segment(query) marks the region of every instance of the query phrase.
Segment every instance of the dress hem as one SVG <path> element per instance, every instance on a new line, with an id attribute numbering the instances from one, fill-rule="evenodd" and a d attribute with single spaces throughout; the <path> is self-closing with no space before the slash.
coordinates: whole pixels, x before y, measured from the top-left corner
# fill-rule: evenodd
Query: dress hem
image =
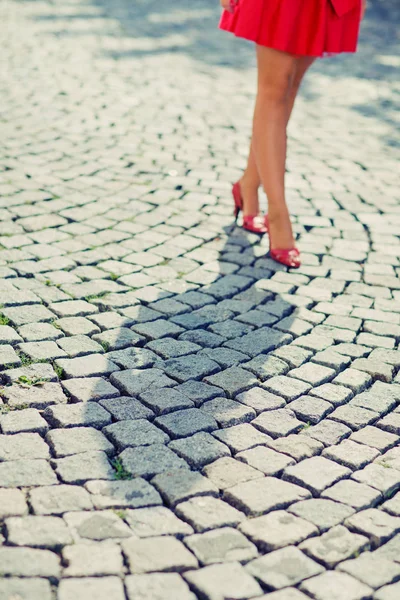
<path id="1" fill-rule="evenodd" d="M 292 56 L 303 57 L 307 56 L 311 57 L 320 58 L 326 58 L 334 56 L 341 54 L 353 54 L 357 52 L 357 47 L 350 49 L 346 49 L 334 51 L 324 51 L 320 53 L 298 53 L 290 52 L 289 50 L 276 44 L 272 45 L 262 44 L 256 40 L 249 36 L 245 36 L 243 33 L 239 34 L 234 31 L 225 28 L 220 26 L 219 29 L 233 35 L 237 38 L 245 40 L 264 47 L 273 49 L 278 51 L 283 52 Z"/>

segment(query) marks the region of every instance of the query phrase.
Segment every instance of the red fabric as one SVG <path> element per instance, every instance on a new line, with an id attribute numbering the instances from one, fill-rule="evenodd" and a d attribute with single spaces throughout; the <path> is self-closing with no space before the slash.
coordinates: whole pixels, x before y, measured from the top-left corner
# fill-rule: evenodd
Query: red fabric
<path id="1" fill-rule="evenodd" d="M 237 36 L 250 40 L 258 44 L 297 55 L 321 56 L 327 53 L 356 52 L 360 24 L 361 6 L 361 0 L 239 0 L 233 14 L 224 11 L 221 18 L 220 25 L 221 29 L 231 32 Z"/>

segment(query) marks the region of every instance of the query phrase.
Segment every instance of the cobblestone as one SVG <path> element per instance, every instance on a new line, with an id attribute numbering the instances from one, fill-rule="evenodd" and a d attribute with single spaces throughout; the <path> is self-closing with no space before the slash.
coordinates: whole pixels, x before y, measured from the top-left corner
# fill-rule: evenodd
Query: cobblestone
<path id="1" fill-rule="evenodd" d="M 5 68 L 0 86 L 3 112 L 0 157 L 0 526 L 0 597 L 15 600 L 102 600 L 221 600 L 276 600 L 334 600 L 397 600 L 399 571 L 400 407 L 400 227 L 397 192 L 398 142 L 395 136 L 397 25 L 400 14 L 393 0 L 370 0 L 361 30 L 360 55 L 316 62 L 299 95 L 289 133 L 290 148 L 286 180 L 296 240 L 303 254 L 303 267 L 294 273 L 266 258 L 268 240 L 232 226 L 230 184 L 241 176 L 248 140 L 255 61 L 253 47 L 216 32 L 221 7 L 212 0 L 191 6 L 181 0 L 168 7 L 156 2 L 43 2 L 0 2 Z M 321 89 L 333 91 L 335 102 L 322 98 Z"/>

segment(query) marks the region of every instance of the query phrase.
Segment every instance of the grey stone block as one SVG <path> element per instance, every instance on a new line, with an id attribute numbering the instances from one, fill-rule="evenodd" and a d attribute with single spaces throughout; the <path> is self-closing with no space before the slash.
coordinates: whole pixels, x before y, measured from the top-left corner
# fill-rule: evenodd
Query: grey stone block
<path id="1" fill-rule="evenodd" d="M 167 535 L 172 535 L 179 538 L 193 533 L 192 527 L 175 516 L 172 511 L 163 506 L 158 506 L 147 508 L 140 508 L 133 510 L 127 510 L 125 519 L 132 530 L 137 537 L 143 538 Z"/>
<path id="2" fill-rule="evenodd" d="M 337 445 L 330 448 L 326 448 L 322 453 L 322 456 L 335 461 L 342 465 L 354 470 L 362 468 L 374 460 L 378 456 L 380 456 L 378 450 L 364 446 L 350 440 L 344 440 Z"/>
<path id="3" fill-rule="evenodd" d="M 24 341 L 19 334 L 11 327 L 6 325 L 0 325 L 0 344 L 9 344 L 13 346 L 20 342 Z"/>
<path id="4" fill-rule="evenodd" d="M 49 323 L 29 323 L 18 328 L 19 333 L 25 341 L 29 342 L 47 340 L 55 340 L 63 337 L 64 333 Z M 13 344 L 18 341 L 23 341 L 16 332 L 15 332 L 9 343 Z M 20 338 L 17 341 L 16 337 Z"/>
<path id="5" fill-rule="evenodd" d="M 100 377 L 90 377 L 88 378 L 83 378 L 67 380 L 62 382 L 62 386 L 70 396 L 73 401 L 78 402 L 82 402 L 95 401 L 104 398 L 114 398 L 120 395 L 119 390 L 111 384 L 111 383 Z"/>
<path id="6" fill-rule="evenodd" d="M 128 448 L 121 453 L 120 458 L 124 468 L 135 477 L 139 476 L 146 477 L 152 477 L 158 474 L 179 469 L 188 469 L 187 463 L 170 449 L 162 444 L 153 444 L 148 446 L 133 448 Z"/>
<path id="7" fill-rule="evenodd" d="M 160 493 L 167 504 L 172 506 L 196 496 L 196 497 L 205 495 L 218 496 L 218 488 L 208 479 L 199 473 L 187 470 L 181 469 L 174 471 L 166 472 L 155 476 L 151 482 Z"/>
<path id="8" fill-rule="evenodd" d="M 323 399 L 327 401 L 335 406 L 339 406 L 345 403 L 353 397 L 353 392 L 348 388 L 335 384 L 328 383 L 311 389 L 309 392 L 310 395 L 316 396 Z"/>
<path id="9" fill-rule="evenodd" d="M 124 567 L 121 549 L 117 545 L 108 541 L 107 544 L 94 544 L 80 543 L 64 547 L 62 553 L 64 564 L 66 565 L 63 572 L 63 577 L 83 577 L 100 576 L 103 577 L 97 581 L 102 582 L 107 575 L 117 575 L 122 576 Z M 101 593 L 98 588 L 97 593 Z"/>
<path id="10" fill-rule="evenodd" d="M 193 381 L 195 380 L 190 380 L 177 387 L 177 391 L 182 392 L 186 396 L 192 400 L 196 406 L 200 406 L 202 404 L 207 400 L 210 400 L 216 397 L 220 397 L 225 395 L 222 389 L 209 385 L 203 382 Z"/>
<path id="11" fill-rule="evenodd" d="M 246 354 L 253 358 L 261 354 L 265 354 L 274 350 L 292 341 L 292 336 L 286 333 L 280 332 L 267 327 L 265 327 L 240 337 L 225 342 L 224 346 L 225 346 Z"/>
<path id="12" fill-rule="evenodd" d="M 392 585 L 388 585 L 381 588 L 375 595 L 375 600 L 397 600 L 398 596 L 400 592 L 400 582 L 397 582 Z"/>
<path id="13" fill-rule="evenodd" d="M 163 536 L 144 539 L 131 539 L 123 542 L 122 548 L 128 562 L 130 573 L 137 574 L 172 571 L 180 572 L 192 568 L 196 568 L 198 564 L 197 560 L 180 541 L 170 536 Z"/>
<path id="14" fill-rule="evenodd" d="M 28 511 L 28 506 L 25 499 L 25 495 L 19 490 L 15 489 L 8 489 L 0 488 L 0 519 L 4 519 L 10 516 L 21 516 L 25 515 Z"/>
<path id="15" fill-rule="evenodd" d="M 37 487 L 30 490 L 29 495 L 30 503 L 36 515 L 61 515 L 65 512 L 70 511 L 89 510 L 94 506 L 87 491 L 77 486 L 61 485 L 53 486 Z"/>
<path id="16" fill-rule="evenodd" d="M 400 518 L 393 516 L 375 508 L 370 508 L 353 515 L 348 518 L 344 524 L 352 530 L 358 532 L 369 537 L 373 546 L 376 547 L 383 544 L 400 531 Z"/>
<path id="17" fill-rule="evenodd" d="M 170 438 L 161 429 L 144 419 L 138 419 L 134 420 L 120 421 L 104 427 L 103 432 L 116 448 L 120 451 L 129 447 L 148 446 L 154 444 L 160 444 L 167 443 Z"/>
<path id="18" fill-rule="evenodd" d="M 223 457 L 208 465 L 203 468 L 205 475 L 221 490 L 234 486 L 233 485 L 254 479 L 261 478 L 262 474 L 251 466 L 244 464 L 240 461 L 229 457 Z"/>
<path id="19" fill-rule="evenodd" d="M 118 398 L 113 398 L 100 400 L 99 404 L 110 413 L 115 420 L 120 421 L 140 419 L 148 419 L 154 416 L 154 412 L 138 400 L 130 397 L 120 397 Z"/>
<path id="20" fill-rule="evenodd" d="M 257 418 L 252 421 L 252 424 L 263 432 L 274 438 L 276 438 L 300 431 L 303 428 L 304 424 L 296 418 L 295 413 L 286 408 L 262 412 Z"/>
<path id="21" fill-rule="evenodd" d="M 91 578 L 89 577 L 65 579 L 61 581 L 58 590 L 58 600 L 106 600 L 110 598 L 114 600 L 125 600 L 125 596 L 123 584 L 119 577 L 110 576 L 101 578 L 95 577 Z"/>
<path id="22" fill-rule="evenodd" d="M 370 508 L 379 502 L 381 498 L 381 494 L 376 490 L 367 485 L 350 480 L 342 480 L 326 490 L 321 495 L 322 498 L 328 498 L 334 501 L 343 503 L 358 509 Z"/>
<path id="23" fill-rule="evenodd" d="M 368 600 L 373 592 L 371 588 L 360 582 L 356 579 L 344 573 L 327 571 L 327 572 L 301 583 L 301 589 L 317 600 Z"/>
<path id="24" fill-rule="evenodd" d="M 291 402 L 288 406 L 289 409 L 294 412 L 297 417 L 305 422 L 315 424 L 322 420 L 326 416 L 333 411 L 333 406 L 328 402 L 319 398 L 311 396 L 301 396 L 301 397 Z"/>
<path id="25" fill-rule="evenodd" d="M 246 566 L 246 570 L 264 585 L 273 590 L 277 590 L 298 584 L 303 580 L 308 579 L 323 572 L 324 568 L 319 564 L 306 556 L 296 547 L 290 546 L 270 553 L 262 557 L 256 559 L 250 562 Z"/>
<path id="26" fill-rule="evenodd" d="M 162 388 L 162 389 L 145 392 L 140 394 L 139 396 L 143 403 L 151 409 L 157 414 L 164 414 L 173 411 L 193 407 L 194 403 L 178 389 L 172 388 Z"/>
<path id="27" fill-rule="evenodd" d="M 70 405 L 60 405 L 52 407 L 48 407 L 43 414 L 46 419 L 53 427 L 60 428 L 66 428 L 80 426 L 85 426 L 99 429 L 111 423 L 111 415 L 103 408 L 96 403 L 81 403 Z"/>
<path id="28" fill-rule="evenodd" d="M 27 546 L 53 549 L 57 549 L 66 544 L 72 543 L 72 537 L 63 519 L 57 517 L 43 516 L 26 516 L 22 517 L 10 517 L 5 522 L 8 543 L 17 546 Z"/>
<path id="29" fill-rule="evenodd" d="M 373 552 L 373 556 L 379 558 L 385 558 L 392 561 L 399 562 L 400 535 L 399 534 L 394 537 L 388 542 Z"/>
<path id="30" fill-rule="evenodd" d="M 268 476 L 278 475 L 288 466 L 295 464 L 295 461 L 287 456 L 272 449 L 260 446 L 241 452 L 236 455 L 236 458 L 242 461 Z"/>
<path id="31" fill-rule="evenodd" d="M 133 535 L 130 529 L 115 511 L 109 510 L 92 512 L 87 511 L 81 512 L 71 512 L 64 514 L 64 519 L 73 535 L 74 542 L 84 542 L 88 543 L 115 540 L 121 540 L 129 538 Z"/>
<path id="32" fill-rule="evenodd" d="M 286 480 L 303 486 L 310 490 L 314 495 L 320 494 L 325 488 L 334 484 L 339 480 L 349 476 L 352 471 L 335 463 L 325 458 L 317 456 L 307 459 L 296 465 L 287 467 L 284 472 L 283 477 Z"/>
<path id="33" fill-rule="evenodd" d="M 106 357 L 98 354 L 94 354 L 86 356 L 68 359 L 56 359 L 56 365 L 62 369 L 64 376 L 68 379 L 73 378 L 105 376 L 120 370 L 118 366 Z"/>
<path id="34" fill-rule="evenodd" d="M 387 432 L 395 434 L 400 436 L 400 415 L 398 412 L 394 412 L 385 416 L 384 418 L 377 421 L 377 426 L 383 430 Z"/>
<path id="35" fill-rule="evenodd" d="M 26 487 L 42 485 L 52 485 L 58 483 L 57 477 L 47 461 L 38 459 L 36 460 L 25 460 L 9 461 L 5 463 L 0 463 L 0 480 L 3 488 L 11 488 Z"/>
<path id="36" fill-rule="evenodd" d="M 257 414 L 266 410 L 273 410 L 284 407 L 286 403 L 284 399 L 280 396 L 275 395 L 260 387 L 254 387 L 236 396 L 236 400 L 254 409 Z"/>
<path id="37" fill-rule="evenodd" d="M 0 421 L 1 429 L 4 434 L 15 434 L 25 432 L 44 434 L 48 431 L 49 427 L 48 423 L 42 418 L 38 410 L 32 408 L 28 408 L 23 410 L 11 411 L 2 415 L 0 413 Z"/>
<path id="38" fill-rule="evenodd" d="M 213 432 L 213 436 L 228 446 L 233 453 L 239 452 L 263 444 L 269 445 L 272 441 L 271 437 L 259 431 L 254 427 L 247 423 L 242 424 Z"/>
<path id="39" fill-rule="evenodd" d="M 157 355 L 147 349 L 139 347 L 131 347 L 120 350 L 115 350 L 107 353 L 107 357 L 120 367 L 123 369 L 142 369 L 154 366 L 158 359 Z"/>
<path id="40" fill-rule="evenodd" d="M 272 440 L 268 442 L 268 446 L 280 453 L 286 454 L 297 461 L 312 457 L 320 453 L 323 448 L 323 444 L 312 438 L 303 435 L 293 434 L 285 437 Z"/>
<path id="41" fill-rule="evenodd" d="M 217 362 L 211 360 L 204 356 L 198 355 L 191 355 L 189 356 L 167 360 L 164 364 L 163 368 L 167 375 L 181 383 L 185 382 L 191 379 L 198 380 L 217 372 L 221 369 Z M 212 383 L 211 378 L 207 377 L 206 382 Z"/>
<path id="42" fill-rule="evenodd" d="M 211 415 L 196 408 L 187 409 L 176 411 L 156 418 L 154 422 L 155 424 L 166 432 L 173 438 L 183 438 L 192 435 L 201 431 L 212 431 L 218 428 L 218 425 L 216 421 Z"/>
<path id="43" fill-rule="evenodd" d="M 138 508 L 162 504 L 161 498 L 157 491 L 144 479 L 138 477 L 132 480 L 110 481 L 95 480 L 93 481 L 88 481 L 85 485 L 86 490 L 91 493 L 91 501 L 96 509 L 119 508 Z"/>
<path id="44" fill-rule="evenodd" d="M 19 385 L 14 385 L 6 387 L 2 389 L 2 396 L 7 400 L 7 404 L 12 408 L 22 408 L 26 406 L 31 408 L 42 409 L 52 405 L 67 403 L 68 398 L 64 393 L 61 384 L 46 382 L 39 386 L 23 387 Z"/>
<path id="45" fill-rule="evenodd" d="M 337 421 L 346 425 L 352 429 L 357 430 L 378 420 L 380 414 L 371 410 L 348 404 L 350 405 L 337 407 L 329 416 L 331 420 Z"/>
<path id="46" fill-rule="evenodd" d="M 181 357 L 198 351 L 202 348 L 200 345 L 187 341 L 179 341 L 169 337 L 168 337 L 150 341 L 147 345 L 148 348 L 160 356 L 164 359 L 169 359 Z"/>
<path id="47" fill-rule="evenodd" d="M 29 366 L 21 367 L 8 370 L 2 373 L 4 380 L 8 383 L 21 383 L 21 377 L 33 380 L 40 380 L 40 382 L 53 381 L 57 381 L 58 379 L 53 367 L 49 364 L 41 363 L 35 363 Z"/>
<path id="48" fill-rule="evenodd" d="M 349 368 L 339 374 L 333 381 L 335 384 L 342 385 L 351 389 L 355 393 L 359 393 L 365 390 L 369 386 L 372 381 L 371 375 L 353 368 Z"/>
<path id="49" fill-rule="evenodd" d="M 223 528 L 210 531 L 200 534 L 196 534 L 186 537 L 184 542 L 195 555 L 202 566 L 218 563 L 237 562 L 247 561 L 255 558 L 258 554 L 256 546 L 247 540 L 245 536 L 234 528 L 228 527 Z"/>
<path id="50" fill-rule="evenodd" d="M 20 305 L 22 306 L 12 307 L 2 309 L 3 314 L 10 319 L 11 323 L 17 327 L 34 322 L 48 322 L 53 320 L 55 316 L 54 313 L 49 310 L 44 306 L 40 305 Z"/>
<path id="51" fill-rule="evenodd" d="M 207 432 L 200 432 L 183 439 L 171 441 L 169 447 L 188 462 L 193 468 L 200 468 L 224 456 L 230 456 L 230 452 L 227 446 L 217 440 Z"/>
<path id="52" fill-rule="evenodd" d="M 28 459 L 49 459 L 50 457 L 49 449 L 47 445 L 37 433 L 19 433 L 21 434 L 9 435 L 0 435 L 0 462 L 5 461 L 10 461 Z"/>
<path id="53" fill-rule="evenodd" d="M 318 535 L 319 532 L 316 526 L 305 520 L 295 516 L 285 511 L 274 511 L 266 515 L 248 520 L 239 525 L 239 530 L 252 540 L 262 552 L 269 552 L 284 547 L 298 544 L 307 538 Z"/>
<path id="54" fill-rule="evenodd" d="M 220 598 L 229 598 L 233 600 L 244 600 L 262 595 L 262 589 L 256 581 L 239 563 L 233 562 L 234 563 L 212 565 L 187 573 L 184 577 L 200 596 L 208 600 L 217 600 Z"/>
<path id="55" fill-rule="evenodd" d="M 351 478 L 359 482 L 367 484 L 383 493 L 385 496 L 390 494 L 400 488 L 400 473 L 395 469 L 386 468 L 382 465 L 374 463 L 367 466 L 362 470 L 354 472 Z"/>
<path id="56" fill-rule="evenodd" d="M 282 376 L 277 376 L 268 380 L 264 383 L 264 387 L 269 391 L 283 397 L 287 400 L 294 400 L 309 391 L 311 387 L 311 385 L 305 382 L 290 377 Z"/>
<path id="57" fill-rule="evenodd" d="M 31 342 L 27 343 L 19 344 L 19 350 L 31 359 L 35 361 L 46 360 L 52 360 L 68 356 L 66 352 L 59 347 L 54 341 L 40 341 L 38 342 Z"/>
<path id="58" fill-rule="evenodd" d="M 229 397 L 231 397 L 244 391 L 252 387 L 258 383 L 257 378 L 250 372 L 239 367 L 232 367 L 210 377 L 206 377 L 205 381 L 211 384 L 221 388 L 226 392 Z"/>
<path id="59" fill-rule="evenodd" d="M 18 600 L 52 600 L 52 593 L 50 583 L 46 580 L 42 578 L 31 578 L 27 579 L 15 578 L 7 578 L 0 581 L 0 598 L 2 597 L 6 600 L 13 598 L 18 598 Z"/>
<path id="60" fill-rule="evenodd" d="M 254 357 L 251 361 L 244 362 L 242 366 L 257 376 L 262 382 L 271 377 L 281 375 L 285 375 L 289 370 L 287 363 L 275 356 L 269 355 L 262 355 Z"/>
<path id="61" fill-rule="evenodd" d="M 21 360 L 11 345 L 0 345 L 0 370 L 8 369 L 12 367 L 19 367 L 21 364 Z"/>
<path id="62" fill-rule="evenodd" d="M 100 333 L 100 328 L 88 319 L 84 317 L 65 317 L 55 321 L 55 326 L 63 331 L 66 335 L 70 336 L 81 335 L 85 335 L 90 336 L 97 333 Z"/>
<path id="63" fill-rule="evenodd" d="M 75 454 L 67 457 L 53 460 L 52 463 L 60 479 L 65 483 L 80 484 L 92 479 L 114 479 L 115 473 L 108 460 L 106 453 L 101 451 L 94 451 L 90 452 L 83 452 L 79 454 Z M 44 486 L 46 483 L 42 483 Z"/>
<path id="64" fill-rule="evenodd" d="M 41 577 L 58 578 L 61 570 L 59 557 L 53 552 L 46 550 L 25 548 L 9 547 L 0 547 L 0 577 Z"/>
<path id="65" fill-rule="evenodd" d="M 303 430 L 301 434 L 319 441 L 328 447 L 338 443 L 351 434 L 351 429 L 345 425 L 328 419 L 326 419 L 315 425 Z"/>
<path id="66" fill-rule="evenodd" d="M 215 398 L 215 399 L 205 402 L 200 409 L 213 418 L 223 428 L 250 421 L 256 416 L 256 412 L 251 408 L 245 406 L 239 402 L 237 402 L 224 398 Z"/>
<path id="67" fill-rule="evenodd" d="M 299 486 L 271 477 L 265 477 L 265 478 L 238 484 L 224 491 L 224 497 L 234 506 L 251 516 L 259 516 L 270 511 L 285 508 L 291 504 L 311 497 L 310 492 Z"/>
<path id="68" fill-rule="evenodd" d="M 310 499 L 293 504 L 288 510 L 292 513 L 316 525 L 321 532 L 326 531 L 337 525 L 342 524 L 344 520 L 355 512 L 355 509 L 351 507 L 332 500 L 324 499 Z"/>
<path id="69" fill-rule="evenodd" d="M 192 525 L 196 532 L 202 532 L 220 527 L 229 526 L 235 526 L 244 519 L 243 513 L 228 504 L 222 500 L 209 496 L 201 496 L 192 498 L 177 505 L 175 509 L 177 514 Z"/>
<path id="70" fill-rule="evenodd" d="M 196 597 L 190 591 L 188 586 L 177 573 L 153 573 L 155 574 L 133 575 L 126 576 L 125 583 L 129 600 L 154 600 L 155 597 L 159 600 L 168 600 L 172 597 L 176 600 L 196 600 Z"/>
<path id="71" fill-rule="evenodd" d="M 321 385 L 330 381 L 336 374 L 335 370 L 322 365 L 311 362 L 302 365 L 296 369 L 291 370 L 288 374 L 288 376 L 293 377 L 300 380 L 310 384 L 313 386 Z"/>
<path id="72" fill-rule="evenodd" d="M 95 353 L 103 353 L 104 351 L 103 347 L 98 343 L 89 337 L 85 335 L 75 335 L 73 336 L 65 337 L 59 340 L 58 339 L 58 344 L 67 355 L 72 358 L 88 355 Z"/>
<path id="73" fill-rule="evenodd" d="M 146 341 L 144 337 L 137 334 L 126 327 L 122 327 L 118 328 L 110 329 L 99 334 L 93 335 L 93 340 L 97 343 L 101 345 L 101 347 L 107 350 L 116 351 L 135 346 L 142 346 Z"/>
<path id="74" fill-rule="evenodd" d="M 98 451 L 104 452 L 112 455 L 115 451 L 114 447 L 107 439 L 104 434 L 91 427 L 79 427 L 68 429 L 56 429 L 52 430 L 47 434 L 46 438 L 56 458 L 60 458 L 75 454 Z"/>
<path id="75" fill-rule="evenodd" d="M 362 535 L 351 533 L 343 525 L 337 525 L 317 538 L 307 540 L 300 544 L 300 549 L 312 558 L 322 563 L 329 568 L 334 568 L 338 563 L 353 557 L 357 553 L 359 553 L 369 548 L 369 542 L 368 538 Z"/>
<path id="76" fill-rule="evenodd" d="M 400 565 L 394 562 L 384 558 L 378 558 L 373 553 L 365 552 L 360 557 L 350 560 L 342 562 L 338 567 L 338 569 L 350 575 L 369 586 L 376 589 L 388 584 L 393 583 L 400 578 Z"/>
<path id="77" fill-rule="evenodd" d="M 146 370 L 134 369 L 128 370 L 118 373 L 113 373 L 110 378 L 111 383 L 115 385 L 119 389 L 126 395 L 135 396 L 147 391 L 176 385 L 176 381 L 168 377 L 159 368 L 154 368 Z"/>
<path id="78" fill-rule="evenodd" d="M 292 345 L 283 346 L 274 351 L 273 355 L 283 360 L 292 368 L 296 368 L 301 366 L 305 362 L 309 360 L 313 356 L 312 352 L 301 347 Z"/>

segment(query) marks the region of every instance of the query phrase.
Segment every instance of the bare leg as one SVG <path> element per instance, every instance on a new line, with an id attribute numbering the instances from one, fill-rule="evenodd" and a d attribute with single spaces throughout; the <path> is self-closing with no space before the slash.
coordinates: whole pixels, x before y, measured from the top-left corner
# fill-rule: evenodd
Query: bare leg
<path id="1" fill-rule="evenodd" d="M 288 118 L 288 108 L 291 96 L 291 88 L 296 69 L 296 57 L 290 54 L 257 45 L 258 79 L 258 86 L 253 125 L 253 148 L 258 172 L 263 186 L 268 198 L 268 207 L 271 243 L 272 248 L 290 249 L 294 246 L 293 234 L 285 197 L 285 187 L 284 183 L 287 146 L 286 130 Z"/>
<path id="2" fill-rule="evenodd" d="M 242 193 L 244 200 L 244 215 L 256 215 L 259 211 L 258 190 L 261 184 L 261 180 L 257 168 L 254 152 L 253 142 L 251 142 L 249 155 L 247 165 L 243 175 L 240 181 Z M 290 119 L 298 92 L 303 78 L 308 69 L 314 61 L 316 57 L 298 57 L 296 61 L 295 71 L 293 76 L 287 103 L 287 125 Z"/>

